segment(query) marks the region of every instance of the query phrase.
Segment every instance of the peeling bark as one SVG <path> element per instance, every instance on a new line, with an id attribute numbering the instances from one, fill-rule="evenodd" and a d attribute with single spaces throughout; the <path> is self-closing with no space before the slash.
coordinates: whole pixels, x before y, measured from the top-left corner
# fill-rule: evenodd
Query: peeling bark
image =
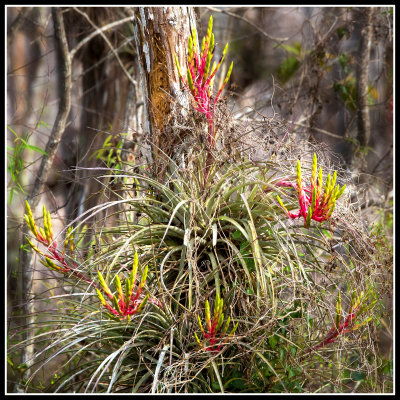
<path id="1" fill-rule="evenodd" d="M 188 107 L 189 101 L 188 93 L 184 93 L 174 59 L 176 53 L 180 64 L 185 66 L 186 52 L 186 46 L 191 30 L 196 25 L 193 7 L 140 7 L 136 9 L 135 35 L 140 63 L 140 71 L 145 101 L 145 125 L 143 129 L 153 145 L 153 154 L 157 155 L 159 150 L 171 154 L 171 140 L 165 132 L 165 127 L 170 119 L 173 102 L 180 104 L 183 112 Z"/>

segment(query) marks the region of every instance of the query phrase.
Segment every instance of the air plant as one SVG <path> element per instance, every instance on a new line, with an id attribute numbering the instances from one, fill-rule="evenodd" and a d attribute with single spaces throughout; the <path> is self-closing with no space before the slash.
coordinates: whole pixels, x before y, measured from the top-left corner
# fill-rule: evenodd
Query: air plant
<path id="1" fill-rule="evenodd" d="M 134 291 L 138 266 L 138 255 L 136 251 L 134 255 L 133 267 L 130 275 L 125 282 L 125 290 L 123 293 L 121 282 L 119 276 L 115 274 L 115 284 L 118 296 L 112 293 L 100 271 L 98 271 L 98 275 L 102 289 L 106 295 L 112 302 L 114 307 L 107 303 L 107 302 L 99 289 L 96 289 L 99 298 L 102 305 L 108 309 L 111 317 L 117 316 L 130 321 L 132 315 L 140 313 L 148 302 L 154 303 L 161 307 L 161 303 L 157 300 L 151 299 L 148 293 L 143 299 L 141 296 L 146 280 L 148 272 L 148 266 L 145 267 L 143 274 L 135 293 Z"/>
<path id="2" fill-rule="evenodd" d="M 203 37 L 200 55 L 197 46 L 197 35 L 194 27 L 192 33 L 189 37 L 188 42 L 188 53 L 186 79 L 183 74 L 176 53 L 175 56 L 175 62 L 181 79 L 192 95 L 195 102 L 195 109 L 206 116 L 208 123 L 208 137 L 210 146 L 214 146 L 215 136 L 215 128 L 213 119 L 216 104 L 222 91 L 226 85 L 230 77 L 233 66 L 233 62 L 231 63 L 224 81 L 219 89 L 215 98 L 213 99 L 212 94 L 214 78 L 224 59 L 228 49 L 228 42 L 217 65 L 214 61 L 210 70 L 210 64 L 215 50 L 214 35 L 212 32 L 213 19 L 210 15 L 206 36 Z"/>
<path id="3" fill-rule="evenodd" d="M 42 256 L 44 256 L 44 261 L 42 258 L 40 261 L 43 265 L 52 270 L 65 274 L 70 274 L 96 287 L 96 284 L 90 279 L 77 270 L 77 264 L 71 259 L 67 260 L 65 253 L 68 246 L 70 255 L 72 256 L 74 249 L 74 238 L 73 231 L 71 226 L 68 228 L 62 251 L 61 253 L 57 248 L 57 243 L 54 239 L 51 216 L 49 211 L 46 210 L 45 205 L 43 205 L 43 228 L 41 227 L 37 228 L 29 203 L 26 200 L 26 214 L 24 214 L 25 220 L 32 233 L 36 237 L 37 241 L 47 247 L 47 252 L 45 253 L 38 249 L 31 241 L 28 237 L 26 239 L 33 250 Z"/>
<path id="4" fill-rule="evenodd" d="M 206 341 L 206 350 L 212 352 L 217 352 L 221 351 L 227 339 L 226 335 L 230 321 L 230 316 L 226 321 L 225 325 L 218 335 L 218 332 L 223 325 L 224 319 L 224 314 L 222 313 L 223 303 L 223 299 L 217 294 L 215 299 L 213 315 L 212 320 L 210 314 L 210 306 L 208 300 L 206 301 L 205 306 L 205 319 L 206 321 L 207 333 L 204 329 L 202 325 L 200 316 L 197 316 L 199 325 L 203 336 Z M 238 324 L 237 322 L 228 335 L 229 336 L 233 335 L 237 328 Z M 194 333 L 196 340 L 200 346 L 203 346 L 202 342 L 201 342 L 196 333 Z"/>
<path id="5" fill-rule="evenodd" d="M 305 227 L 309 228 L 312 219 L 321 222 L 328 220 L 331 216 L 335 208 L 336 202 L 344 192 L 346 185 L 341 188 L 337 184 L 335 188 L 337 173 L 335 169 L 332 179 L 329 173 L 327 177 L 323 194 L 322 191 L 322 168 L 320 168 L 317 177 L 317 157 L 314 152 L 311 179 L 311 184 L 310 188 L 304 188 L 302 182 L 300 160 L 297 161 L 297 185 L 291 182 L 281 182 L 280 186 L 290 186 L 297 189 L 299 201 L 300 209 L 297 213 L 289 212 L 278 195 L 277 200 L 289 218 L 294 219 L 303 216 L 305 223 Z"/>

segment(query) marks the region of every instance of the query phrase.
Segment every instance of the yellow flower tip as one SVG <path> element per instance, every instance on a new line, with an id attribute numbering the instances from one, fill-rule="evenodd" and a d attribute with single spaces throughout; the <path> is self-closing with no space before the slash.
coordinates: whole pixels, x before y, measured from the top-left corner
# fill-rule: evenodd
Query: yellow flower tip
<path id="1" fill-rule="evenodd" d="M 213 25 L 213 18 L 211 14 L 210 17 L 208 25 L 207 34 L 211 33 Z"/>
<path id="2" fill-rule="evenodd" d="M 149 298 L 149 294 L 147 294 L 140 305 L 139 306 L 137 310 L 137 313 L 141 312 L 144 308 L 147 303 Z"/>
<path id="3" fill-rule="evenodd" d="M 224 83 L 225 86 L 228 81 L 230 77 L 232 71 L 233 65 L 233 61 L 232 61 L 229 69 L 226 76 Z"/>
<path id="4" fill-rule="evenodd" d="M 96 288 L 97 294 L 100 301 L 103 306 L 104 304 L 105 306 L 106 302 L 103 296 L 99 290 L 99 289 Z"/>
<path id="5" fill-rule="evenodd" d="M 135 251 L 133 263 L 133 268 L 136 268 L 138 264 L 138 253 Z"/>
<path id="6" fill-rule="evenodd" d="M 212 33 L 210 38 L 209 53 L 210 59 L 211 59 L 213 47 L 214 47 L 215 39 L 214 34 Z"/>
<path id="7" fill-rule="evenodd" d="M 201 347 L 201 342 L 196 333 L 194 331 L 194 335 L 196 339 L 196 340 Z"/>
<path id="8" fill-rule="evenodd" d="M 146 266 L 143 273 L 139 287 L 140 288 L 144 287 L 147 277 L 148 271 L 148 265 L 146 265 Z"/>
<path id="9" fill-rule="evenodd" d="M 298 179 L 301 179 L 301 165 L 299 160 L 297 160 L 297 175 Z"/>
<path id="10" fill-rule="evenodd" d="M 229 44 L 230 43 L 226 43 L 226 44 L 223 51 L 222 56 L 221 62 L 223 60 L 228 50 Z"/>
<path id="11" fill-rule="evenodd" d="M 33 218 L 32 212 L 29 204 L 27 200 L 26 199 L 25 204 L 27 213 L 29 217 Z"/>

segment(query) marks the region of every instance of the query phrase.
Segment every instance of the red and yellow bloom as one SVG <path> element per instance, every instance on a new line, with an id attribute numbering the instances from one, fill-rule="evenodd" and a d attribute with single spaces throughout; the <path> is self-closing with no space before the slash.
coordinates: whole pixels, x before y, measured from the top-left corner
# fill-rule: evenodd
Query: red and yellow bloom
<path id="1" fill-rule="evenodd" d="M 213 18 L 210 16 L 207 32 L 205 37 L 203 37 L 200 55 L 198 52 L 197 45 L 197 36 L 194 27 L 191 35 L 188 40 L 188 53 L 186 77 L 184 77 L 179 64 L 178 58 L 175 53 L 175 60 L 178 72 L 183 82 L 191 93 L 196 104 L 195 109 L 200 112 L 206 115 L 209 126 L 209 144 L 213 145 L 215 137 L 215 133 L 213 119 L 215 105 L 222 91 L 226 85 L 232 72 L 233 62 L 231 64 L 224 81 L 215 97 L 212 101 L 212 90 L 215 76 L 223 61 L 229 45 L 227 43 L 217 65 L 214 61 L 210 70 L 210 64 L 215 50 L 214 41 L 214 35 L 212 32 Z"/>
<path id="2" fill-rule="evenodd" d="M 161 302 L 150 298 L 149 294 L 143 297 L 142 293 L 146 280 L 148 272 L 148 266 L 145 267 L 139 285 L 136 284 L 136 278 L 138 267 L 138 255 L 136 251 L 134 255 L 133 267 L 130 276 L 126 279 L 124 291 L 123 292 L 120 278 L 116 274 L 114 280 L 117 294 L 113 294 L 104 279 L 100 271 L 98 273 L 100 284 L 105 294 L 111 301 L 113 306 L 108 303 L 98 288 L 96 290 L 101 303 L 101 304 L 109 310 L 112 316 L 121 317 L 130 321 L 131 316 L 141 312 L 147 303 L 148 302 L 154 303 L 161 307 Z"/>
<path id="3" fill-rule="evenodd" d="M 46 253 L 43 252 L 34 245 L 28 237 L 26 239 L 34 251 L 45 258 L 39 261 L 48 268 L 64 274 L 70 274 L 96 287 L 94 282 L 77 270 L 77 265 L 71 258 L 67 260 L 65 253 L 67 248 L 69 248 L 70 257 L 72 256 L 74 249 L 74 241 L 72 227 L 68 228 L 62 252 L 58 250 L 56 241 L 54 241 L 54 237 L 50 212 L 46 210 L 45 205 L 43 205 L 43 228 L 36 225 L 29 203 L 26 200 L 26 209 L 25 220 L 32 233 L 40 244 L 46 246 Z"/>
<path id="4" fill-rule="evenodd" d="M 229 316 L 222 330 L 218 333 L 224 322 L 224 314 L 222 313 L 223 303 L 223 299 L 221 299 L 217 293 L 215 301 L 212 319 L 210 313 L 210 306 L 208 300 L 206 301 L 205 308 L 206 331 L 203 326 L 199 315 L 198 318 L 198 323 L 204 339 L 205 345 L 201 342 L 196 333 L 194 333 L 196 340 L 200 346 L 205 346 L 207 351 L 214 352 L 218 352 L 222 350 L 224 344 L 226 344 L 227 339 L 227 335 L 226 335 L 230 321 L 230 317 Z M 229 336 L 233 335 L 237 328 L 238 324 L 237 322 L 228 335 Z"/>
<path id="5" fill-rule="evenodd" d="M 308 350 L 310 351 L 316 350 L 336 341 L 340 335 L 347 333 L 353 330 L 356 330 L 363 325 L 366 325 L 372 318 L 372 316 L 357 324 L 352 324 L 358 315 L 369 310 L 376 303 L 376 299 L 367 304 L 366 300 L 371 296 L 369 291 L 366 296 L 362 291 L 359 296 L 354 289 L 351 300 L 349 311 L 346 318 L 342 324 L 342 317 L 341 294 L 339 290 L 336 306 L 336 312 L 334 324 L 324 339 L 317 345 Z"/>
<path id="6" fill-rule="evenodd" d="M 321 222 L 330 218 L 335 208 L 336 202 L 344 192 L 346 185 L 341 188 L 337 184 L 335 188 L 337 176 L 337 171 L 334 171 L 333 178 L 328 174 L 325 185 L 324 190 L 322 190 L 322 169 L 320 168 L 317 176 L 317 157 L 315 153 L 314 154 L 312 167 L 311 184 L 309 188 L 303 187 L 300 160 L 297 161 L 297 184 L 285 182 L 280 186 L 291 186 L 296 188 L 299 200 L 300 210 L 296 213 L 289 212 L 278 195 L 277 200 L 288 216 L 290 218 L 294 219 L 302 216 L 305 221 L 305 227 L 309 227 L 312 219 Z"/>

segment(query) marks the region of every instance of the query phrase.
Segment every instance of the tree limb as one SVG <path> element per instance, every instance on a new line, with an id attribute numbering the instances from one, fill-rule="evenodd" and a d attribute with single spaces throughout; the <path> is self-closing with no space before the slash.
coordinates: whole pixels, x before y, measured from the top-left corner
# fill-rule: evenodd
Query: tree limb
<path id="1" fill-rule="evenodd" d="M 40 200 L 40 195 L 47 179 L 60 141 L 65 129 L 66 123 L 71 107 L 71 61 L 69 53 L 61 8 L 53 8 L 52 13 L 54 28 L 54 37 L 60 74 L 61 88 L 59 107 L 57 115 L 45 149 L 46 155 L 43 156 L 32 190 L 26 199 L 30 205 L 33 215 Z M 33 336 L 33 331 L 30 329 L 34 322 L 33 313 L 33 304 L 30 297 L 32 288 L 33 276 L 33 260 L 32 253 L 27 251 L 21 251 L 20 266 L 22 273 L 22 287 L 23 315 L 25 316 L 26 328 L 24 339 L 30 341 Z M 31 374 L 29 368 L 31 364 L 33 353 L 33 343 L 22 349 L 22 363 L 26 363 L 27 367 L 25 378 Z M 26 238 L 29 232 L 29 228 L 24 224 L 22 241 L 24 245 L 28 245 Z"/>

